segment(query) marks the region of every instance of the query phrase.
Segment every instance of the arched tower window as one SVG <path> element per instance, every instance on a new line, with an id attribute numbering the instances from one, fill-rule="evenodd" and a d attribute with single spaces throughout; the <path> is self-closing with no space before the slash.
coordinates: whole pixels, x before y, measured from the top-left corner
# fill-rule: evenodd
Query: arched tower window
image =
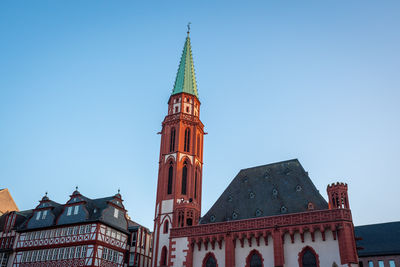
<path id="1" fill-rule="evenodd" d="M 318 256 L 315 251 L 311 247 L 307 246 L 299 253 L 299 259 L 298 257 L 299 265 L 301 267 L 319 267 L 319 260 Z"/>
<path id="2" fill-rule="evenodd" d="M 170 147 L 169 151 L 171 152 L 175 151 L 175 138 L 176 132 L 175 128 L 173 128 L 171 129 L 170 138 Z"/>
<path id="3" fill-rule="evenodd" d="M 198 178 L 197 180 L 198 174 L 198 170 L 196 169 L 195 173 L 194 188 L 194 198 L 197 199 L 197 182 Z"/>
<path id="4" fill-rule="evenodd" d="M 167 194 L 172 194 L 172 190 L 173 176 L 173 164 L 171 161 L 170 166 L 168 172 L 168 181 L 167 190 Z"/>
<path id="5" fill-rule="evenodd" d="M 252 250 L 249 254 L 247 258 L 246 259 L 246 267 L 263 267 L 263 262 L 262 255 L 256 250 Z"/>
<path id="6" fill-rule="evenodd" d="M 167 249 L 165 245 L 162 249 L 161 255 L 160 266 L 167 266 Z"/>
<path id="7" fill-rule="evenodd" d="M 208 252 L 210 253 L 207 253 L 203 260 L 203 262 L 202 267 L 217 267 L 218 265 L 217 266 L 217 261 L 214 254 L 212 252 Z"/>
<path id="8" fill-rule="evenodd" d="M 182 171 L 182 182 L 181 193 L 182 195 L 186 195 L 187 191 L 187 163 L 185 160 L 184 165 Z"/>
<path id="9" fill-rule="evenodd" d="M 190 129 L 188 128 L 187 127 L 185 131 L 184 146 L 184 150 L 185 152 L 189 152 L 190 150 Z"/>
<path id="10" fill-rule="evenodd" d="M 167 219 L 164 224 L 164 229 L 163 233 L 168 233 L 169 227 L 169 223 Z"/>
<path id="11" fill-rule="evenodd" d="M 197 135 L 197 156 L 200 157 L 200 135 Z"/>

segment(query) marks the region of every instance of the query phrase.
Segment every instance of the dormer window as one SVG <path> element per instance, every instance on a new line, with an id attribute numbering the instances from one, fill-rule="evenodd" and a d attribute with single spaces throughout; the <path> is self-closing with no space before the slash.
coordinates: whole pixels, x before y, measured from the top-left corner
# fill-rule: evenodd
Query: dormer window
<path id="1" fill-rule="evenodd" d="M 74 207 L 74 215 L 77 215 L 79 211 L 79 205 L 78 205 Z"/>
<path id="2" fill-rule="evenodd" d="M 36 220 L 39 220 L 41 216 L 41 211 L 40 211 L 38 212 L 37 212 L 36 216 Z"/>
<path id="3" fill-rule="evenodd" d="M 114 209 L 114 217 L 117 218 L 118 218 L 119 212 L 119 210 L 115 208 Z"/>
<path id="4" fill-rule="evenodd" d="M 49 210 L 44 210 L 42 215 L 42 219 L 45 219 L 47 215 L 48 211 Z"/>
<path id="5" fill-rule="evenodd" d="M 72 212 L 72 208 L 74 207 L 70 206 L 69 206 L 67 210 L 67 216 L 70 216 Z"/>

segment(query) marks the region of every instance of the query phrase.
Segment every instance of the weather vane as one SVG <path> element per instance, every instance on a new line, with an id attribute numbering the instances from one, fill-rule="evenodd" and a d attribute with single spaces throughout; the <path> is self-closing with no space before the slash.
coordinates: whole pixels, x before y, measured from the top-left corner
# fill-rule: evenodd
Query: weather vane
<path id="1" fill-rule="evenodd" d="M 190 21 L 187 25 L 187 29 L 189 30 L 187 32 L 189 35 L 190 31 L 190 26 L 191 22 Z"/>

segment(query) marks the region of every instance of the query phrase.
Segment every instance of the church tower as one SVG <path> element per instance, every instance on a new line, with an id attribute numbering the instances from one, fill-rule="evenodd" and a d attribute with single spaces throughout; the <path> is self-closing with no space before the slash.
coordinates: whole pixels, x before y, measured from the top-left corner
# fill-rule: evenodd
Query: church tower
<path id="1" fill-rule="evenodd" d="M 203 165 L 203 146 L 204 126 L 200 120 L 200 103 L 198 96 L 190 39 L 188 30 L 183 50 L 174 86 L 168 102 L 168 113 L 162 124 L 157 191 L 154 225 L 153 254 L 153 267 L 170 265 L 170 254 L 171 246 L 169 237 L 170 229 L 189 226 L 198 224 L 201 208 L 202 169 Z"/>

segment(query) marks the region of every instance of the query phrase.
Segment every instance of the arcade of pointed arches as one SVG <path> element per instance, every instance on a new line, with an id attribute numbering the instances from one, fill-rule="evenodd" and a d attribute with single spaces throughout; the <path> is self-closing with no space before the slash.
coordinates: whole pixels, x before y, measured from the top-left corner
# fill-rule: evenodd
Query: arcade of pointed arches
<path id="1" fill-rule="evenodd" d="M 319 262 L 319 256 L 311 246 L 305 246 L 298 255 L 299 267 L 320 267 Z M 264 260 L 261 254 L 258 250 L 254 249 L 249 253 L 246 259 L 246 267 L 264 267 Z M 208 252 L 204 257 L 202 264 L 202 267 L 218 267 L 218 263 L 214 253 Z"/>

